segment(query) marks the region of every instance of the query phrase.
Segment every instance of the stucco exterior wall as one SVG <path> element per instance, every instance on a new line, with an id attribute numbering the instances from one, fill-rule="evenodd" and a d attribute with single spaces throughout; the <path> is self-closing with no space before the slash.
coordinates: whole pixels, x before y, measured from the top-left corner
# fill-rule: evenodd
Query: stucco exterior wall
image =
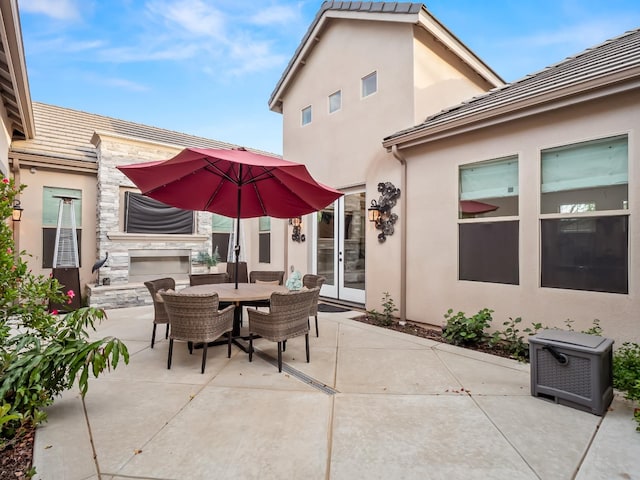
<path id="1" fill-rule="evenodd" d="M 636 91 L 519 120 L 403 151 L 408 160 L 408 238 L 407 318 L 438 325 L 444 323 L 443 314 L 450 308 L 472 314 L 485 307 L 495 310 L 493 325 L 498 328 L 510 317 L 523 317 L 522 329 L 535 321 L 551 327 L 564 327 L 567 319 L 574 321 L 574 330 L 590 328 L 594 319 L 599 319 L 605 335 L 618 341 L 640 341 L 640 321 L 637 313 L 640 308 L 640 227 L 634 216 L 640 208 L 637 183 L 640 176 L 640 152 L 638 146 L 640 93 Z M 540 287 L 540 150 L 620 134 L 628 134 L 629 162 L 629 294 L 616 294 Z M 520 281 L 518 286 L 458 280 L 458 167 L 463 164 L 498 158 L 508 155 L 518 155 L 520 188 L 519 199 L 519 261 Z"/>
<path id="2" fill-rule="evenodd" d="M 62 172 L 38 168 L 20 168 L 20 182 L 28 187 L 21 194 L 21 205 L 24 209 L 22 219 L 19 223 L 20 233 L 20 249 L 28 252 L 32 256 L 24 258 L 36 275 L 41 274 L 47 276 L 52 272 L 51 268 L 42 268 L 43 240 L 43 193 L 44 187 L 50 187 L 82 190 L 82 214 L 81 225 L 77 226 L 82 229 L 80 267 L 80 284 L 83 285 L 92 279 L 91 268 L 96 259 L 96 206 L 95 201 L 97 189 L 95 176 L 88 174 L 74 174 L 67 171 Z"/>

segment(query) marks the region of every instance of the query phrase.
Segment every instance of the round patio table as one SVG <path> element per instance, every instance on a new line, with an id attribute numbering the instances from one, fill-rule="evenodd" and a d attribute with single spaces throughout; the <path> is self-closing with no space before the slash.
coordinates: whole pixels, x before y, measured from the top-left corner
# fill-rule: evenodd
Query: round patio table
<path id="1" fill-rule="evenodd" d="M 223 283 L 219 284 L 206 284 L 187 287 L 179 291 L 179 293 L 192 294 L 200 294 L 217 293 L 220 302 L 231 303 L 235 304 L 234 321 L 232 336 L 237 338 L 240 334 L 240 323 L 242 311 L 241 309 L 244 303 L 270 299 L 272 293 L 277 292 L 283 293 L 288 291 L 287 287 L 275 284 L 261 283 L 239 283 L 237 290 L 234 283 Z"/>

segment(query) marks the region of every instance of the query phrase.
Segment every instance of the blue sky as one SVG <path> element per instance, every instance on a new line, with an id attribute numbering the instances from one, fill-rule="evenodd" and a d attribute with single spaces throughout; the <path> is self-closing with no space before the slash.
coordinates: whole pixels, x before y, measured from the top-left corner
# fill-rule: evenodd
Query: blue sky
<path id="1" fill-rule="evenodd" d="M 282 154 L 282 116 L 268 110 L 267 101 L 286 66 L 323 1 L 261 0 L 18 0 L 32 100 L 160 127 Z M 502 0 L 435 0 L 426 3 L 427 9 L 506 81 L 513 81 L 631 29 L 640 28 L 640 3 L 636 0 Z"/>

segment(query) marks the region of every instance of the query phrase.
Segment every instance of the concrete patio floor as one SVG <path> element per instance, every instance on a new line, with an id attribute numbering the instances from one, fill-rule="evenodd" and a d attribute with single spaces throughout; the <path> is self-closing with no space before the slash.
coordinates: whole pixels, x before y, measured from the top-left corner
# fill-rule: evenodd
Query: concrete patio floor
<path id="1" fill-rule="evenodd" d="M 276 358 L 276 344 L 261 339 L 255 344 L 259 352 L 249 364 L 247 354 L 234 346 L 229 360 L 224 346 L 209 348 L 205 375 L 200 374 L 201 350 L 190 356 L 183 342 L 175 342 L 172 370 L 166 368 L 168 343 L 157 329 L 161 340 L 150 350 L 152 307 L 109 310 L 109 319 L 99 326 L 98 336 L 116 335 L 128 345 L 131 362 L 91 382 L 86 401 L 90 428 L 95 442 L 102 479 L 384 479 L 640 479 L 640 433 L 636 433 L 630 404 L 617 396 L 605 418 L 530 396 L 529 365 L 359 323 L 349 319 L 358 313 L 320 313 L 320 338 L 310 335 L 311 363 L 305 363 L 303 338 L 289 340 L 283 359 L 287 369 L 280 374 L 271 359 Z M 45 480 L 98 479 L 89 439 L 89 433 L 78 391 L 68 391 L 48 411 L 50 420 L 37 430 L 34 455 L 37 478 Z"/>

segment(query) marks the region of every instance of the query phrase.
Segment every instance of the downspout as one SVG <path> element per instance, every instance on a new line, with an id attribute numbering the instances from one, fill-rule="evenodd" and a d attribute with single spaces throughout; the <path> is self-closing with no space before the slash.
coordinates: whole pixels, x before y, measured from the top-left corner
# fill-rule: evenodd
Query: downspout
<path id="1" fill-rule="evenodd" d="M 400 322 L 406 322 L 406 301 L 407 297 L 406 288 L 407 276 L 406 272 L 407 258 L 406 250 L 407 240 L 407 194 L 406 186 L 407 184 L 407 166 L 406 159 L 399 151 L 397 145 L 392 145 L 391 152 L 395 158 L 399 161 L 402 166 L 400 188 L 401 193 L 400 197 L 401 239 L 400 253 L 401 257 L 400 262 L 401 287 L 400 296 Z"/>

